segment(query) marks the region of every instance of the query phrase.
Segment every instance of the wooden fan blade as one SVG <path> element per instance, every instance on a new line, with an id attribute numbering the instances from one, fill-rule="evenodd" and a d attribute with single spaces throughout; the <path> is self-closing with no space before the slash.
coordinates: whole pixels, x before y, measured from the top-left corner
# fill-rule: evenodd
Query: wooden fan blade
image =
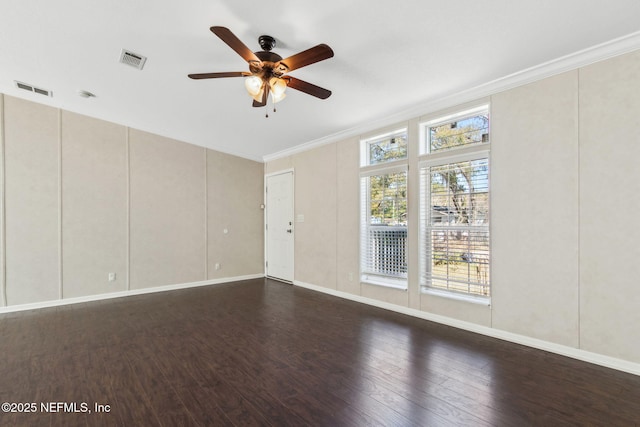
<path id="1" fill-rule="evenodd" d="M 227 28 L 218 26 L 214 26 L 209 29 L 230 47 L 248 62 L 261 62 L 259 58 L 241 41 Z"/>
<path id="2" fill-rule="evenodd" d="M 252 74 L 248 72 L 215 72 L 213 73 L 189 74 L 188 77 L 192 79 L 205 79 L 216 78 L 235 77 L 239 77 L 248 76 Z"/>
<path id="3" fill-rule="evenodd" d="M 301 80 L 290 76 L 284 76 L 283 79 L 285 79 L 288 87 L 298 90 L 321 99 L 327 99 L 332 93 L 331 91 L 323 88 Z"/>
<path id="4" fill-rule="evenodd" d="M 287 72 L 321 61 L 333 57 L 334 53 L 328 45 L 324 44 L 321 44 L 284 59 L 281 60 L 276 66 L 280 64 L 284 64 L 288 70 Z"/>

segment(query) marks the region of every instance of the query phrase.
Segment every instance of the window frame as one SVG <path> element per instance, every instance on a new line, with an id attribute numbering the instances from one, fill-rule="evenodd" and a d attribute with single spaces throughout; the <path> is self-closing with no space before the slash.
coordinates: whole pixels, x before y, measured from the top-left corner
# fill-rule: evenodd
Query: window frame
<path id="1" fill-rule="evenodd" d="M 433 152 L 430 151 L 430 139 L 428 129 L 434 127 L 449 123 L 453 121 L 459 121 L 466 118 L 472 117 L 481 113 L 485 113 L 490 116 L 490 107 L 487 102 L 482 104 L 462 110 L 455 110 L 451 114 L 440 115 L 432 119 L 422 120 L 419 124 L 419 154 L 421 162 L 425 158 L 433 158 L 441 155 L 445 157 L 453 154 L 448 154 L 460 150 L 466 150 L 472 147 L 486 147 L 490 146 L 490 137 L 488 142 L 483 142 L 466 145 L 457 146 L 444 150 Z M 489 120 L 488 132 L 490 136 L 490 118 Z"/>
<path id="2" fill-rule="evenodd" d="M 373 168 L 382 167 L 394 163 L 408 163 L 408 149 L 409 145 L 408 134 L 408 130 L 406 127 L 402 127 L 370 137 L 360 140 L 360 168 Z M 406 157 L 390 159 L 387 161 L 371 164 L 371 162 L 369 146 L 374 143 L 386 140 L 401 134 L 404 134 L 406 138 L 407 152 L 405 156 Z"/>
<path id="3" fill-rule="evenodd" d="M 483 104 L 478 106 L 430 120 L 423 121 L 419 124 L 420 134 L 420 154 L 418 163 L 420 204 L 419 209 L 420 214 L 419 223 L 419 277 L 420 293 L 425 294 L 431 294 L 483 304 L 490 303 L 491 297 L 491 258 L 492 254 L 491 243 L 491 163 L 490 152 L 491 148 L 490 137 L 490 109 L 488 104 Z M 453 229 L 457 226 L 445 227 L 434 227 L 429 223 L 431 212 L 431 189 L 430 182 L 431 168 L 462 162 L 471 162 L 485 159 L 487 163 L 487 180 L 488 190 L 487 199 L 489 214 L 489 221 L 486 227 L 478 226 L 464 226 L 472 230 L 485 229 L 488 234 L 489 251 L 488 258 L 489 270 L 487 280 L 488 295 L 479 295 L 474 293 L 428 286 L 428 279 L 431 274 L 432 252 L 431 232 L 434 228 Z M 456 146 L 451 148 L 430 153 L 430 128 L 471 117 L 485 113 L 489 118 L 487 130 L 489 137 L 487 142 L 478 142 L 466 145 Z"/>
<path id="4" fill-rule="evenodd" d="M 408 207 L 410 203 L 409 192 L 409 170 L 408 166 L 409 138 L 409 132 L 407 127 L 398 127 L 389 132 L 382 133 L 369 137 L 360 140 L 360 171 L 359 175 L 360 183 L 360 221 L 359 258 L 359 277 L 361 283 L 381 286 L 408 291 L 408 269 L 409 247 L 407 243 L 409 228 L 409 211 Z M 407 236 L 404 243 L 404 254 L 407 271 L 404 277 L 374 273 L 366 270 L 367 262 L 369 258 L 368 247 L 370 236 L 369 232 L 371 225 L 370 199 L 371 195 L 370 184 L 364 190 L 364 180 L 373 176 L 387 175 L 395 173 L 404 173 L 406 178 L 406 202 L 407 206 L 406 213 L 406 224 Z M 370 164 L 369 147 L 373 143 L 403 134 L 406 138 L 407 150 L 406 156 L 402 158 L 391 159 L 385 162 Z"/>

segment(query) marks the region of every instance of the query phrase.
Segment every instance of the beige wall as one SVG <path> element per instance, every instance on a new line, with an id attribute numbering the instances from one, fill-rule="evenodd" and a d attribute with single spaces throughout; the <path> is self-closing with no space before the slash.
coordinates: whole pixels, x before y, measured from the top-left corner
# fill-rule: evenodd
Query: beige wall
<path id="1" fill-rule="evenodd" d="M 6 217 L 6 294 L 9 305 L 57 299 L 60 293 L 59 286 L 59 210 L 59 113 L 56 109 L 10 97 L 4 95 L 5 192 L 4 196 Z"/>
<path id="2" fill-rule="evenodd" d="M 130 285 L 132 289 L 172 284 L 202 281 L 206 279 L 205 268 L 206 229 L 205 220 L 206 152 L 204 148 L 130 129 L 129 141 L 130 153 L 130 256 L 131 262 Z"/>
<path id="3" fill-rule="evenodd" d="M 337 188 L 336 160 L 336 148 L 335 143 L 321 147 L 317 150 L 304 152 L 295 157 L 295 193 L 294 197 L 295 205 L 295 268 L 294 274 L 297 280 L 309 283 L 318 283 L 331 289 L 336 289 L 336 255 L 337 251 L 336 242 L 337 236 L 336 231 L 337 221 L 336 210 Z M 299 222 L 300 215 L 304 215 L 304 222 Z M 313 188 L 313 192 L 308 192 L 308 188 Z"/>
<path id="4" fill-rule="evenodd" d="M 360 225 L 359 204 L 359 170 L 353 166 L 359 164 L 359 142 L 355 138 L 336 145 L 336 246 L 336 257 L 337 261 L 336 268 L 336 285 L 337 290 L 350 293 L 359 294 L 360 290 L 359 273 L 359 229 Z"/>
<path id="5" fill-rule="evenodd" d="M 127 165 L 126 127 L 68 112 L 62 110 L 62 202 L 63 292 L 63 298 L 75 297 L 126 290 L 127 256 Z M 116 282 L 108 282 L 108 273 L 116 273 Z"/>
<path id="6" fill-rule="evenodd" d="M 16 305 L 145 288 L 263 274 L 262 211 L 259 206 L 263 201 L 263 164 L 219 153 L 189 144 L 0 94 L 3 104 L 2 112 L 4 155 L 2 162 L 5 171 L 4 190 L 1 199 L 6 212 L 4 217 L 6 233 L 2 237 L 5 246 L 6 278 L 1 284 L 4 305 Z M 210 258 L 221 253 L 220 247 L 230 250 L 221 261 Z M 215 232 L 223 222 L 230 231 L 226 236 Z M 213 274 L 214 262 L 220 262 L 223 268 Z M 115 273 L 116 281 L 108 281 L 109 273 Z"/>
<path id="7" fill-rule="evenodd" d="M 207 149 L 208 231 L 208 279 L 245 275 L 247 271 L 258 273 L 264 271 L 263 253 L 264 254 L 263 211 L 260 206 L 263 202 L 263 164 Z M 215 269 L 217 263 L 220 269 Z"/>
<path id="8" fill-rule="evenodd" d="M 635 242 L 640 240 L 640 229 L 633 226 L 634 214 L 640 209 L 638 160 L 640 152 L 636 130 L 640 109 L 640 52 L 635 52 L 499 93 L 491 96 L 491 164 L 492 296 L 491 307 L 422 293 L 416 308 L 418 244 L 410 242 L 409 291 L 402 291 L 359 283 L 358 243 L 359 239 L 359 138 L 348 139 L 268 162 L 264 168 L 269 174 L 289 167 L 295 170 L 295 212 L 305 214 L 305 227 L 317 227 L 322 232 L 297 229 L 295 255 L 295 280 L 348 293 L 490 327 L 524 336 L 640 363 L 640 341 L 635 338 L 640 319 L 640 293 L 637 288 L 640 265 L 635 259 Z M 409 199 L 417 203 L 417 153 L 414 149 L 409 155 Z M 417 120 L 410 120 L 410 143 L 417 144 Z M 308 216 L 308 210 L 325 206 L 323 218 Z M 413 232 L 417 236 L 417 222 L 410 222 Z"/>
<path id="9" fill-rule="evenodd" d="M 493 306 L 493 327 L 500 329 L 574 347 L 578 346 L 578 84 L 578 71 L 573 71 L 492 96 L 491 108 L 491 206 Z"/>
<path id="10" fill-rule="evenodd" d="M 580 71 L 580 277 L 581 284 L 580 299 L 580 342 L 582 347 L 593 352 L 602 353 L 629 360 L 640 361 L 640 341 L 638 334 L 640 323 L 640 263 L 637 243 L 640 239 L 640 228 L 636 225 L 640 204 L 640 146 L 637 127 L 640 120 L 640 51 L 586 67 Z"/>

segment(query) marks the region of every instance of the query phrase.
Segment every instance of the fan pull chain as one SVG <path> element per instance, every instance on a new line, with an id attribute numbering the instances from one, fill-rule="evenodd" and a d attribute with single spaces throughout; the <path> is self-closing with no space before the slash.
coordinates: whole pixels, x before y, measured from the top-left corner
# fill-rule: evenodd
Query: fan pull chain
<path id="1" fill-rule="evenodd" d="M 276 108 L 274 101 L 273 103 L 273 98 L 270 99 L 272 99 L 273 109 L 274 114 L 277 111 Z M 265 118 L 268 118 L 269 117 L 268 113 L 268 109 L 267 108 L 267 113 L 265 114 Z"/>

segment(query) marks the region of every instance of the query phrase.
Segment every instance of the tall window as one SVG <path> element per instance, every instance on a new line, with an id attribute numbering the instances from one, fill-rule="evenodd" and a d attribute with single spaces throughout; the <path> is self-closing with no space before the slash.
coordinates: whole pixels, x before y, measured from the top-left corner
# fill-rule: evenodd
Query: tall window
<path id="1" fill-rule="evenodd" d="M 362 146 L 361 155 L 361 280 L 369 283 L 402 288 L 407 288 L 407 256 L 406 252 L 407 232 L 407 131 L 405 129 L 360 142 Z"/>
<path id="2" fill-rule="evenodd" d="M 490 297 L 489 164 L 489 119 L 487 107 L 482 108 L 422 124 L 423 146 L 424 154 L 421 158 L 421 283 L 423 290 L 437 290 L 479 297 Z"/>

